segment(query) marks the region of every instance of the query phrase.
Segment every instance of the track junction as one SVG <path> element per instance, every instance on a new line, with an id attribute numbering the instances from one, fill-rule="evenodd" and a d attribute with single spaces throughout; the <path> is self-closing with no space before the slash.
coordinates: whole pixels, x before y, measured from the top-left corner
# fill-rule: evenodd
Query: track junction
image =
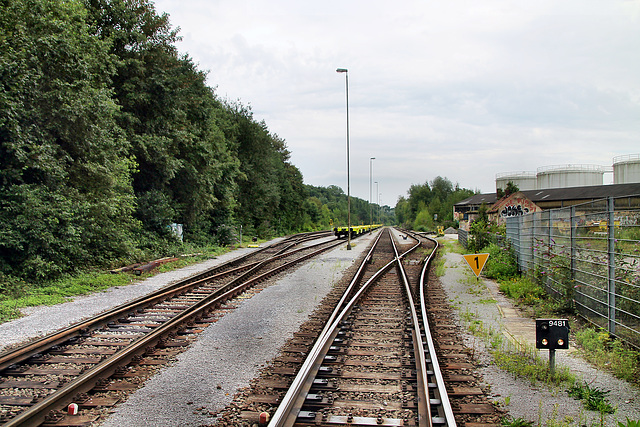
<path id="1" fill-rule="evenodd" d="M 279 380 L 271 376 L 272 385 L 256 380 L 257 387 L 266 389 L 253 394 L 253 408 L 261 405 L 260 411 L 246 411 L 239 419 L 223 425 L 251 425 L 263 410 L 274 416 L 270 425 L 294 425 L 278 422 L 288 390 L 297 388 L 296 383 L 320 384 L 320 389 L 303 386 L 292 409 L 296 416 L 286 415 L 296 425 L 403 425 L 456 425 L 451 415 L 446 415 L 447 387 L 455 393 L 468 397 L 478 393 L 469 387 L 461 394 L 464 387 L 452 388 L 436 378 L 440 370 L 433 367 L 437 360 L 428 344 L 417 344 L 416 337 L 428 336 L 420 306 L 408 301 L 422 289 L 413 278 L 418 270 L 426 274 L 428 254 L 433 254 L 433 241 L 406 233 L 384 231 L 361 264 L 350 286 L 329 297 L 339 309 L 323 309 L 331 324 L 339 326 L 330 329 L 322 323 L 293 337 L 300 342 L 283 348 L 283 356 L 293 347 L 296 353 L 280 367 Z M 329 233 L 295 236 L 163 289 L 155 294 L 140 298 L 130 305 L 118 307 L 87 321 L 0 355 L 0 422 L 4 425 L 90 425 L 100 418 L 100 409 L 116 404 L 126 392 L 165 363 L 163 359 L 183 350 L 209 324 L 215 321 L 213 313 L 222 305 L 246 291 L 249 287 L 321 252 L 342 244 L 340 240 L 324 240 L 317 244 L 304 242 Z M 314 362 L 299 355 L 316 354 L 312 343 L 322 343 L 327 349 L 311 378 L 297 379 Z M 68 415 L 66 410 L 71 402 L 79 404 L 79 415 Z M 454 411 L 470 409 L 466 407 L 454 404 Z M 403 313 L 412 306 L 414 313 L 408 317 Z M 362 314 L 365 320 L 354 321 L 356 313 Z M 394 240 L 398 249 L 392 251 Z"/>

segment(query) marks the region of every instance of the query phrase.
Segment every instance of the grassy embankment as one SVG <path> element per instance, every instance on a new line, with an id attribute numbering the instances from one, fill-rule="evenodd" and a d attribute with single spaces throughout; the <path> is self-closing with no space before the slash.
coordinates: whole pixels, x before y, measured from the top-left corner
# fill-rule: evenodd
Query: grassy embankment
<path id="1" fill-rule="evenodd" d="M 0 283 L 0 323 L 21 317 L 21 308 L 45 305 L 49 306 L 66 302 L 74 297 L 104 291 L 110 288 L 131 285 L 153 275 L 198 263 L 230 251 L 233 247 L 222 248 L 218 247 L 201 247 L 199 248 L 189 248 L 189 253 L 196 255 L 179 256 L 177 261 L 161 265 L 153 271 L 139 275 L 128 273 L 113 274 L 108 271 L 89 271 L 66 277 L 62 279 L 37 285 L 18 281 Z"/>

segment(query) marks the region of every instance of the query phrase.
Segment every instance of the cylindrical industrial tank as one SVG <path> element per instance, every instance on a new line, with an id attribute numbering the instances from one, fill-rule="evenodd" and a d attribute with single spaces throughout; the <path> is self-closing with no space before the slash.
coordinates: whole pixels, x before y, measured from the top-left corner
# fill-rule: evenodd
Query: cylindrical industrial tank
<path id="1" fill-rule="evenodd" d="M 605 170 L 602 166 L 594 165 L 560 165 L 556 166 L 548 166 L 537 168 L 537 189 L 564 188 L 571 187 L 590 186 L 603 185 L 603 175 Z"/>
<path id="2" fill-rule="evenodd" d="M 613 160 L 614 184 L 640 183 L 640 154 L 630 154 L 614 157 Z"/>
<path id="3" fill-rule="evenodd" d="M 513 182 L 513 184 L 517 186 L 519 190 L 533 190 L 537 189 L 537 177 L 535 172 L 521 171 L 523 172 L 508 172 L 500 173 L 496 174 L 496 190 L 500 189 L 504 190 L 509 182 Z"/>

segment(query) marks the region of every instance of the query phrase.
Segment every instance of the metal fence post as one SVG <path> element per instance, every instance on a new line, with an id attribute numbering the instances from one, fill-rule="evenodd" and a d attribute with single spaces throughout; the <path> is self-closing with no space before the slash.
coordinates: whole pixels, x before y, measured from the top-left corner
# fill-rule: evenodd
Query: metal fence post
<path id="1" fill-rule="evenodd" d="M 552 274 L 554 262 L 555 244 L 553 237 L 553 210 L 548 210 L 548 228 L 547 232 L 548 236 L 549 258 L 548 263 L 547 285 L 548 291 L 556 292 L 554 282 L 552 279 Z"/>
<path id="2" fill-rule="evenodd" d="M 528 270 L 535 271 L 533 260 L 533 250 L 532 227 L 533 220 L 531 217 L 527 217 L 525 222 L 525 217 L 522 218 L 519 223 L 520 228 L 521 240 L 521 244 L 523 259 L 523 266 Z M 535 218 L 535 214 L 531 214 L 534 218 Z"/>
<path id="3" fill-rule="evenodd" d="M 577 246 L 577 225 L 576 210 L 574 205 L 570 209 L 570 260 L 570 276 L 572 283 L 575 283 L 576 275 L 576 268 Z"/>
<path id="4" fill-rule="evenodd" d="M 522 271 L 521 265 L 520 242 L 519 229 L 518 222 L 519 216 L 515 217 L 508 217 L 506 220 L 506 233 L 507 241 L 510 245 L 514 252 L 516 259 L 516 263 L 518 267 L 518 271 Z"/>
<path id="5" fill-rule="evenodd" d="M 608 197 L 568 207 L 533 213 L 507 219 L 507 237 L 513 246 L 517 241 L 519 248 L 514 248 L 518 258 L 517 263 L 522 272 L 529 270 L 534 274 L 541 273 L 541 284 L 551 294 L 566 291 L 562 286 L 554 288 L 553 284 L 572 286 L 567 291 L 578 314 L 600 327 L 606 328 L 610 334 L 640 348 L 640 300 L 637 292 L 640 288 L 640 277 L 638 273 L 640 254 L 636 253 L 640 240 L 637 233 L 640 229 L 640 193 L 632 199 Z M 564 284 L 550 279 L 555 260 L 566 261 L 557 267 L 561 268 L 559 278 L 570 281 Z M 569 239 L 571 248 L 563 250 Z M 570 225 L 570 230 L 566 230 L 566 220 Z M 564 258 L 570 254 L 568 263 Z M 563 269 L 568 266 L 569 272 Z"/>
<path id="6" fill-rule="evenodd" d="M 538 261 L 537 257 L 539 256 L 539 250 L 536 254 L 536 244 L 538 224 L 540 220 L 539 216 L 540 217 L 539 213 L 533 213 L 532 229 L 530 241 L 532 250 L 531 249 L 532 259 L 532 269 L 535 274 L 538 267 Z"/>
<path id="7" fill-rule="evenodd" d="M 615 334 L 616 310 L 616 289 L 615 276 L 616 272 L 615 257 L 615 236 L 614 211 L 615 207 L 614 198 L 611 196 L 607 198 L 608 216 L 608 288 L 608 330 L 610 334 Z"/>

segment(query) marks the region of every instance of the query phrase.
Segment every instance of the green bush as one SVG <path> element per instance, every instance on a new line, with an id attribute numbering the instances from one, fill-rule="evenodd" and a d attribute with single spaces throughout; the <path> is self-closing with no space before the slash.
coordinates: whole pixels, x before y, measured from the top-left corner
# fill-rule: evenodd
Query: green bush
<path id="1" fill-rule="evenodd" d="M 476 253 L 480 252 L 484 248 L 490 243 L 488 230 L 489 224 L 485 221 L 477 220 L 470 224 L 467 244 L 470 251 Z"/>
<path id="2" fill-rule="evenodd" d="M 622 422 L 618 422 L 618 427 L 640 427 L 640 420 L 632 420 L 627 417 L 626 420 L 626 424 Z"/>
<path id="3" fill-rule="evenodd" d="M 502 426 L 513 427 L 531 427 L 535 424 L 534 423 L 523 418 L 506 417 L 501 420 L 501 424 Z"/>
<path id="4" fill-rule="evenodd" d="M 417 231 L 426 232 L 431 231 L 435 229 L 435 225 L 433 220 L 433 216 L 426 207 L 417 213 L 416 218 L 413 224 L 413 229 Z"/>
<path id="5" fill-rule="evenodd" d="M 545 290 L 526 277 L 517 277 L 499 283 L 499 289 L 508 297 L 517 300 L 519 303 L 530 306 L 535 305 L 545 298 L 546 294 Z"/>
<path id="6" fill-rule="evenodd" d="M 506 280 L 518 275 L 518 271 L 516 259 L 513 251 L 509 248 L 503 248 L 493 243 L 492 243 L 482 250 L 490 254 L 483 272 L 486 277 L 498 280 Z"/>
<path id="7" fill-rule="evenodd" d="M 611 392 L 602 390 L 596 387 L 591 387 L 586 383 L 575 383 L 568 391 L 568 395 L 577 400 L 581 400 L 586 409 L 596 411 L 603 414 L 611 414 L 615 412 L 615 408 L 607 401 L 606 396 Z"/>
<path id="8" fill-rule="evenodd" d="M 570 383 L 575 380 L 567 367 L 560 367 L 552 374 L 547 363 L 537 356 L 532 357 L 521 353 L 509 351 L 495 351 L 492 353 L 497 366 L 522 378 L 528 379 L 533 384 L 540 382 L 554 384 Z"/>

